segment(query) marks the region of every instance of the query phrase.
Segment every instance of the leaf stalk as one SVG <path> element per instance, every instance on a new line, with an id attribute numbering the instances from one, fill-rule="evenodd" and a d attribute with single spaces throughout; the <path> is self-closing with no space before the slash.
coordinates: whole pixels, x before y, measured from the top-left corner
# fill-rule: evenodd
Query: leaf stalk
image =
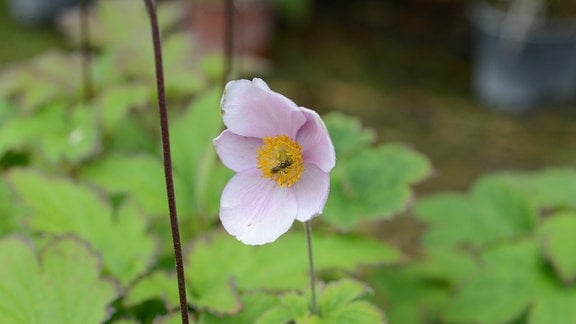
<path id="1" fill-rule="evenodd" d="M 316 291 L 315 278 L 316 278 L 313 259 L 313 252 L 311 232 L 311 221 L 309 220 L 304 223 L 305 227 L 308 255 L 309 271 L 310 281 L 311 297 L 311 301 L 310 308 L 311 314 L 315 315 L 318 314 L 316 295 Z"/>
<path id="2" fill-rule="evenodd" d="M 80 39 L 82 67 L 81 71 L 82 75 L 83 103 L 87 104 L 93 94 L 93 86 L 91 69 L 90 46 L 90 36 L 88 14 L 88 5 L 87 0 L 81 0 L 80 3 L 79 15 L 80 23 Z"/>

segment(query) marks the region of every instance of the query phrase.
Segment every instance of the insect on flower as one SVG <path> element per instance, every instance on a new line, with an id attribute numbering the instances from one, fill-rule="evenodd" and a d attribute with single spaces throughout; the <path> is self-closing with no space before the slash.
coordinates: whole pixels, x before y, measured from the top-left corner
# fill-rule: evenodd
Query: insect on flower
<path id="1" fill-rule="evenodd" d="M 304 222 L 322 213 L 329 191 L 329 173 L 335 165 L 335 155 L 334 148 L 325 125 L 317 113 L 312 110 L 298 106 L 286 97 L 271 90 L 263 80 L 256 78 L 251 81 L 247 80 L 230 81 L 226 86 L 221 103 L 224 124 L 227 128 L 214 140 L 216 151 L 224 165 L 236 172 L 235 176 L 229 181 L 222 193 L 220 207 L 220 219 L 225 229 L 245 244 L 264 244 L 274 241 L 289 229 L 295 219 Z"/>
<path id="2" fill-rule="evenodd" d="M 292 162 L 289 160 L 285 160 L 278 165 L 272 168 L 271 171 L 273 173 L 277 173 L 291 166 Z"/>

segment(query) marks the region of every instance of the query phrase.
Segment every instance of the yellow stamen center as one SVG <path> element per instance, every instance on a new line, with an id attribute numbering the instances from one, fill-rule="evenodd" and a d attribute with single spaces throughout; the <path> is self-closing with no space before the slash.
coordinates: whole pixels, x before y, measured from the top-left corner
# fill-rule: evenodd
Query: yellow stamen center
<path id="1" fill-rule="evenodd" d="M 263 145 L 258 148 L 257 153 L 257 167 L 261 170 L 264 177 L 276 181 L 279 186 L 284 187 L 289 187 L 298 182 L 304 169 L 303 164 L 302 150 L 300 145 L 288 136 L 284 135 L 280 135 L 273 137 L 264 137 L 263 141 Z"/>

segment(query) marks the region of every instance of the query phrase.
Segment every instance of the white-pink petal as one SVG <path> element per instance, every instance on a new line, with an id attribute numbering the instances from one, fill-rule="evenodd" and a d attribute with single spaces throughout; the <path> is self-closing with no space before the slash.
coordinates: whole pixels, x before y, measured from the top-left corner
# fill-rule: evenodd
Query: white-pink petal
<path id="1" fill-rule="evenodd" d="M 306 117 L 306 123 L 302 126 L 297 135 L 296 140 L 301 146 L 304 160 L 305 162 L 312 163 L 316 165 L 325 172 L 330 172 L 334 166 L 336 160 L 334 147 L 324 123 L 320 117 L 315 111 L 305 108 L 301 108 Z"/>
<path id="2" fill-rule="evenodd" d="M 227 128 L 234 133 L 242 136 L 262 138 L 266 136 L 287 135 L 294 138 L 298 130 L 307 121 L 301 109 L 293 102 L 284 96 L 269 89 L 265 82 L 259 79 L 254 79 L 253 81 L 245 80 L 239 80 L 231 81 L 226 85 L 223 97 L 221 102 L 221 106 L 223 113 L 223 121 Z"/>
<path id="3" fill-rule="evenodd" d="M 228 130 L 224 130 L 214 141 L 216 151 L 220 159 L 225 166 L 234 171 L 238 172 L 250 169 L 256 168 L 257 149 L 262 145 L 262 140 L 258 138 L 241 136 L 233 133 Z"/>
<path id="4" fill-rule="evenodd" d="M 253 78 L 252 83 L 257 86 L 263 89 L 268 91 L 272 91 L 268 85 L 265 81 L 259 78 Z"/>
<path id="5" fill-rule="evenodd" d="M 274 241 L 289 229 L 297 214 L 297 202 L 294 193 L 287 188 L 281 188 L 273 181 L 262 177 L 260 171 L 256 169 L 237 173 L 228 183 L 224 189 L 221 197 L 220 212 L 220 219 L 226 231 L 245 244 L 254 245 L 266 244 Z"/>
<path id="6" fill-rule="evenodd" d="M 296 219 L 303 222 L 321 214 L 327 200 L 329 192 L 330 182 L 329 174 L 325 172 L 315 165 L 313 164 L 304 164 L 305 169 L 299 181 L 291 187 L 295 194 L 298 205 L 298 210 Z"/>

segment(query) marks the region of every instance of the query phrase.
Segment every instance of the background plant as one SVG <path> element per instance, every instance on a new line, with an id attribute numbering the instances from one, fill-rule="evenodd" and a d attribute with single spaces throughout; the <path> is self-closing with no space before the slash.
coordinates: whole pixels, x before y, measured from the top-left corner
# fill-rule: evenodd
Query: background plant
<path id="1" fill-rule="evenodd" d="M 414 207 L 415 216 L 426 224 L 427 228 L 422 240 L 423 256 L 397 268 L 383 269 L 372 277 L 377 290 L 385 293 L 381 297 L 387 300 L 390 318 L 400 322 L 442 321 L 455 322 L 506 322 L 563 323 L 574 318 L 574 279 L 576 275 L 573 254 L 575 241 L 572 234 L 576 225 L 576 171 L 572 168 L 556 168 L 535 172 L 517 172 L 490 174 L 477 180 L 467 194 L 451 192 L 434 194 L 419 201 Z"/>
<path id="2" fill-rule="evenodd" d="M 9 278 L 0 287 L 1 304 L 0 319 L 7 322 L 26 322 L 30 321 L 67 322 L 79 319 L 97 322 L 137 321 L 146 322 L 156 318 L 172 319 L 177 303 L 164 195 L 161 159 L 153 109 L 155 91 L 152 80 L 152 53 L 145 55 L 149 41 L 140 38 L 149 31 L 144 7 L 131 7 L 131 20 L 124 17 L 126 1 L 99 1 L 93 16 L 93 65 L 95 90 L 91 101 L 83 103 L 81 97 L 79 55 L 75 52 L 53 51 L 6 69 L 0 75 L 0 160 L 2 172 L 0 187 L 0 252 L 2 278 Z M 270 247 L 247 247 L 223 235 L 216 220 L 220 192 L 230 173 L 217 161 L 211 141 L 220 132 L 219 99 L 222 92 L 216 84 L 222 70 L 212 57 L 191 59 L 191 48 L 185 35 L 167 28 L 176 18 L 165 18 L 164 45 L 172 130 L 172 143 L 175 180 L 185 253 L 190 312 L 198 322 L 231 321 L 273 323 L 280 319 L 308 321 L 315 317 L 307 311 L 307 297 L 300 292 L 307 290 L 305 250 L 301 231 L 294 230 Z M 340 114 L 325 117 L 340 159 L 334 172 L 333 193 L 314 239 L 317 267 L 323 282 L 319 298 L 321 317 L 314 320 L 328 322 L 338 321 L 379 322 L 384 320 L 383 312 L 364 298 L 371 291 L 363 281 L 365 271 L 395 263 L 402 257 L 397 250 L 381 241 L 362 234 L 355 225 L 358 221 L 374 222 L 404 209 L 411 200 L 410 185 L 426 177 L 430 169 L 428 161 L 421 155 L 397 144 L 375 146 L 373 133 L 362 129 L 357 120 Z M 127 36 L 139 38 L 133 42 L 121 42 L 113 37 Z M 59 300 L 59 304 L 43 303 L 46 298 Z M 159 7 L 170 17 L 173 9 Z M 110 30 L 122 30 L 126 35 L 114 34 Z M 30 311 L 23 307 L 31 303 L 36 306 Z M 26 279 L 37 284 L 20 285 Z"/>

